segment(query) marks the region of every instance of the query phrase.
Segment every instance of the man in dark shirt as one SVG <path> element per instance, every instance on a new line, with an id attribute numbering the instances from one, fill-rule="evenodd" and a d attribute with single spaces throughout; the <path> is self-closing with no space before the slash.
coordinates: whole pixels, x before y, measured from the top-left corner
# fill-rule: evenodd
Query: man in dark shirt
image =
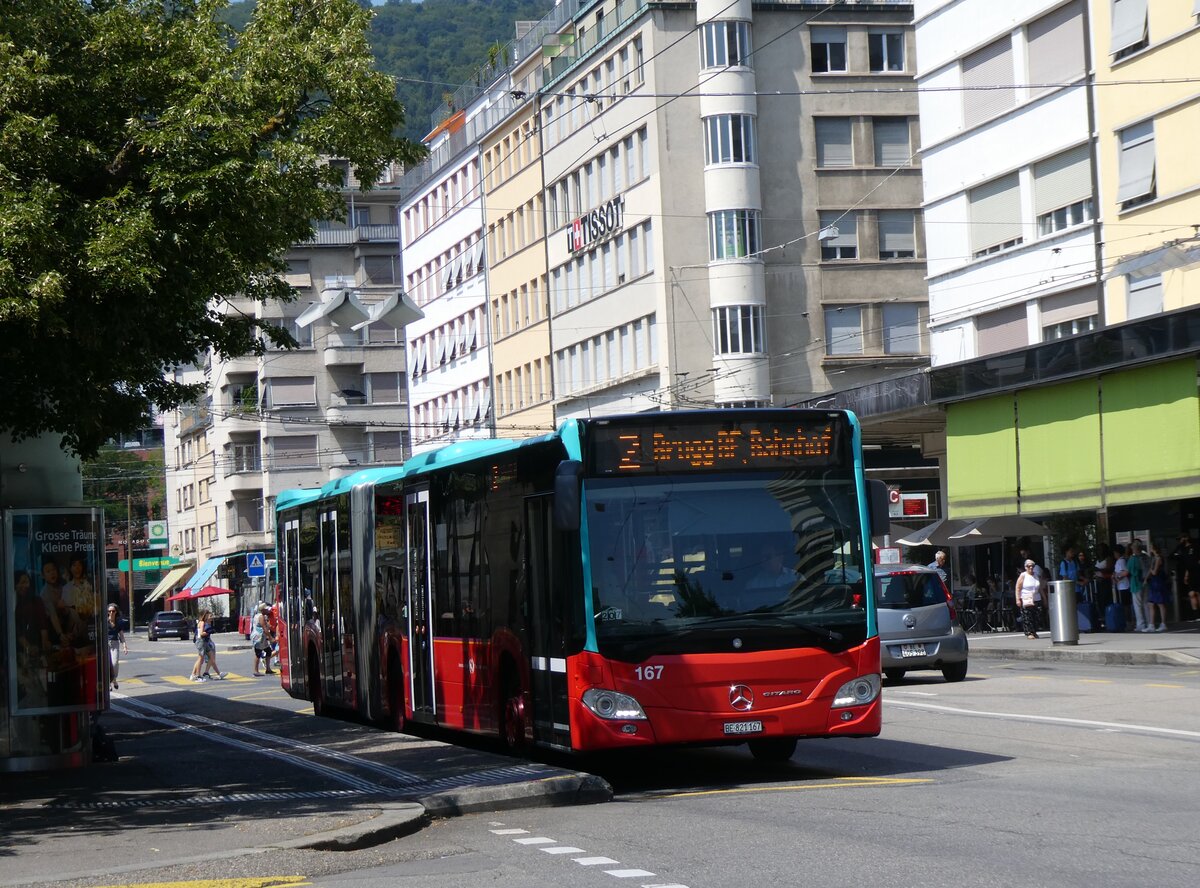
<path id="1" fill-rule="evenodd" d="M 1188 619 L 1195 620 L 1200 619 L 1200 564 L 1197 560 L 1195 549 L 1189 535 L 1185 534 L 1180 536 L 1179 541 L 1171 555 L 1179 585 L 1182 608 L 1191 610 L 1186 615 Z"/>

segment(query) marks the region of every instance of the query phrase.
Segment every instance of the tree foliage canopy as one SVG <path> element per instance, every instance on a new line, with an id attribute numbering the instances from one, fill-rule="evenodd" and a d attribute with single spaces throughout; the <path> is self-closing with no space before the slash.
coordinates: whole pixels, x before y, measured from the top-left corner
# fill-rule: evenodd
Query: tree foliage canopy
<path id="1" fill-rule="evenodd" d="M 322 161 L 328 155 L 349 159 L 361 181 L 374 182 L 390 160 L 415 161 L 421 150 L 398 135 L 403 120 L 392 78 L 375 70 L 367 36 L 372 14 L 353 0 L 261 0 L 240 34 L 218 19 L 225 0 L 0 0 L 0 387 L 0 428 L 19 437 L 57 431 L 68 448 L 88 456 L 116 432 L 147 424 L 152 404 L 171 409 L 197 393 L 166 377 L 172 367 L 193 362 L 209 348 L 226 357 L 257 351 L 280 333 L 229 307 L 230 299 L 292 299 L 293 293 L 279 277 L 286 249 L 311 235 L 312 219 L 340 218 L 345 212 L 339 172 Z"/>

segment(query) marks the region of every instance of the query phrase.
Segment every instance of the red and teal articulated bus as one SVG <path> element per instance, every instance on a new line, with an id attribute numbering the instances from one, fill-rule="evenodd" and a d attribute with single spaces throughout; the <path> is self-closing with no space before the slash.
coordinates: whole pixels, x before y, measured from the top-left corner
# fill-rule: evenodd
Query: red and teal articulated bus
<path id="1" fill-rule="evenodd" d="M 798 738 L 877 735 L 881 728 L 880 665 L 869 538 L 887 531 L 887 495 L 883 484 L 864 480 L 859 427 L 854 415 L 840 411 L 741 409 L 656 413 L 567 421 L 554 433 L 527 440 L 469 440 L 415 456 L 400 466 L 366 469 L 313 490 L 289 491 L 277 497 L 277 558 L 281 592 L 283 685 L 292 696 L 311 700 L 317 713 L 344 711 L 403 730 L 410 722 L 497 736 L 509 747 L 593 751 L 675 744 L 748 743 L 756 758 L 790 758 Z"/>

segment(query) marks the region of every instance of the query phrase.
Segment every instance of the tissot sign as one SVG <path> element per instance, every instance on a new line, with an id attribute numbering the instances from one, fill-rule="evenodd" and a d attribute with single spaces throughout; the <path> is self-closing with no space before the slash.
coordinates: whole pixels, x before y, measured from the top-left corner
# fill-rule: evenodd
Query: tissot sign
<path id="1" fill-rule="evenodd" d="M 606 236 L 619 230 L 623 224 L 625 196 L 621 195 L 609 200 L 573 221 L 566 231 L 568 250 L 573 253 L 581 252 Z"/>

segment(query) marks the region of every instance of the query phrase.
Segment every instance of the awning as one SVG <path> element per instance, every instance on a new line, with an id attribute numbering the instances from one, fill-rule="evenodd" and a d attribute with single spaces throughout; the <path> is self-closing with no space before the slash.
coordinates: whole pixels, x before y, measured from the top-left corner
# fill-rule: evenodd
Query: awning
<path id="1" fill-rule="evenodd" d="M 205 586 L 228 556 L 218 556 L 206 560 L 184 587 L 183 591 L 188 591 L 194 589 L 199 589 Z"/>
<path id="2" fill-rule="evenodd" d="M 1122 259 L 1110 271 L 1103 275 L 1103 281 L 1127 275 L 1138 277 L 1150 277 L 1170 270 L 1187 267 L 1196 263 L 1199 259 L 1191 254 L 1195 251 L 1184 251 L 1175 245 L 1163 247 Z"/>
<path id="3" fill-rule="evenodd" d="M 166 600 L 171 601 L 176 601 L 186 599 L 193 599 L 207 597 L 224 594 L 232 594 L 233 590 L 226 587 L 208 585 L 203 587 L 188 589 L 187 587 Z"/>
<path id="4" fill-rule="evenodd" d="M 168 571 L 168 572 L 149 595 L 145 598 L 145 603 L 150 603 L 158 600 L 161 598 L 182 579 L 193 570 L 193 564 L 180 567 L 175 567 Z"/>

